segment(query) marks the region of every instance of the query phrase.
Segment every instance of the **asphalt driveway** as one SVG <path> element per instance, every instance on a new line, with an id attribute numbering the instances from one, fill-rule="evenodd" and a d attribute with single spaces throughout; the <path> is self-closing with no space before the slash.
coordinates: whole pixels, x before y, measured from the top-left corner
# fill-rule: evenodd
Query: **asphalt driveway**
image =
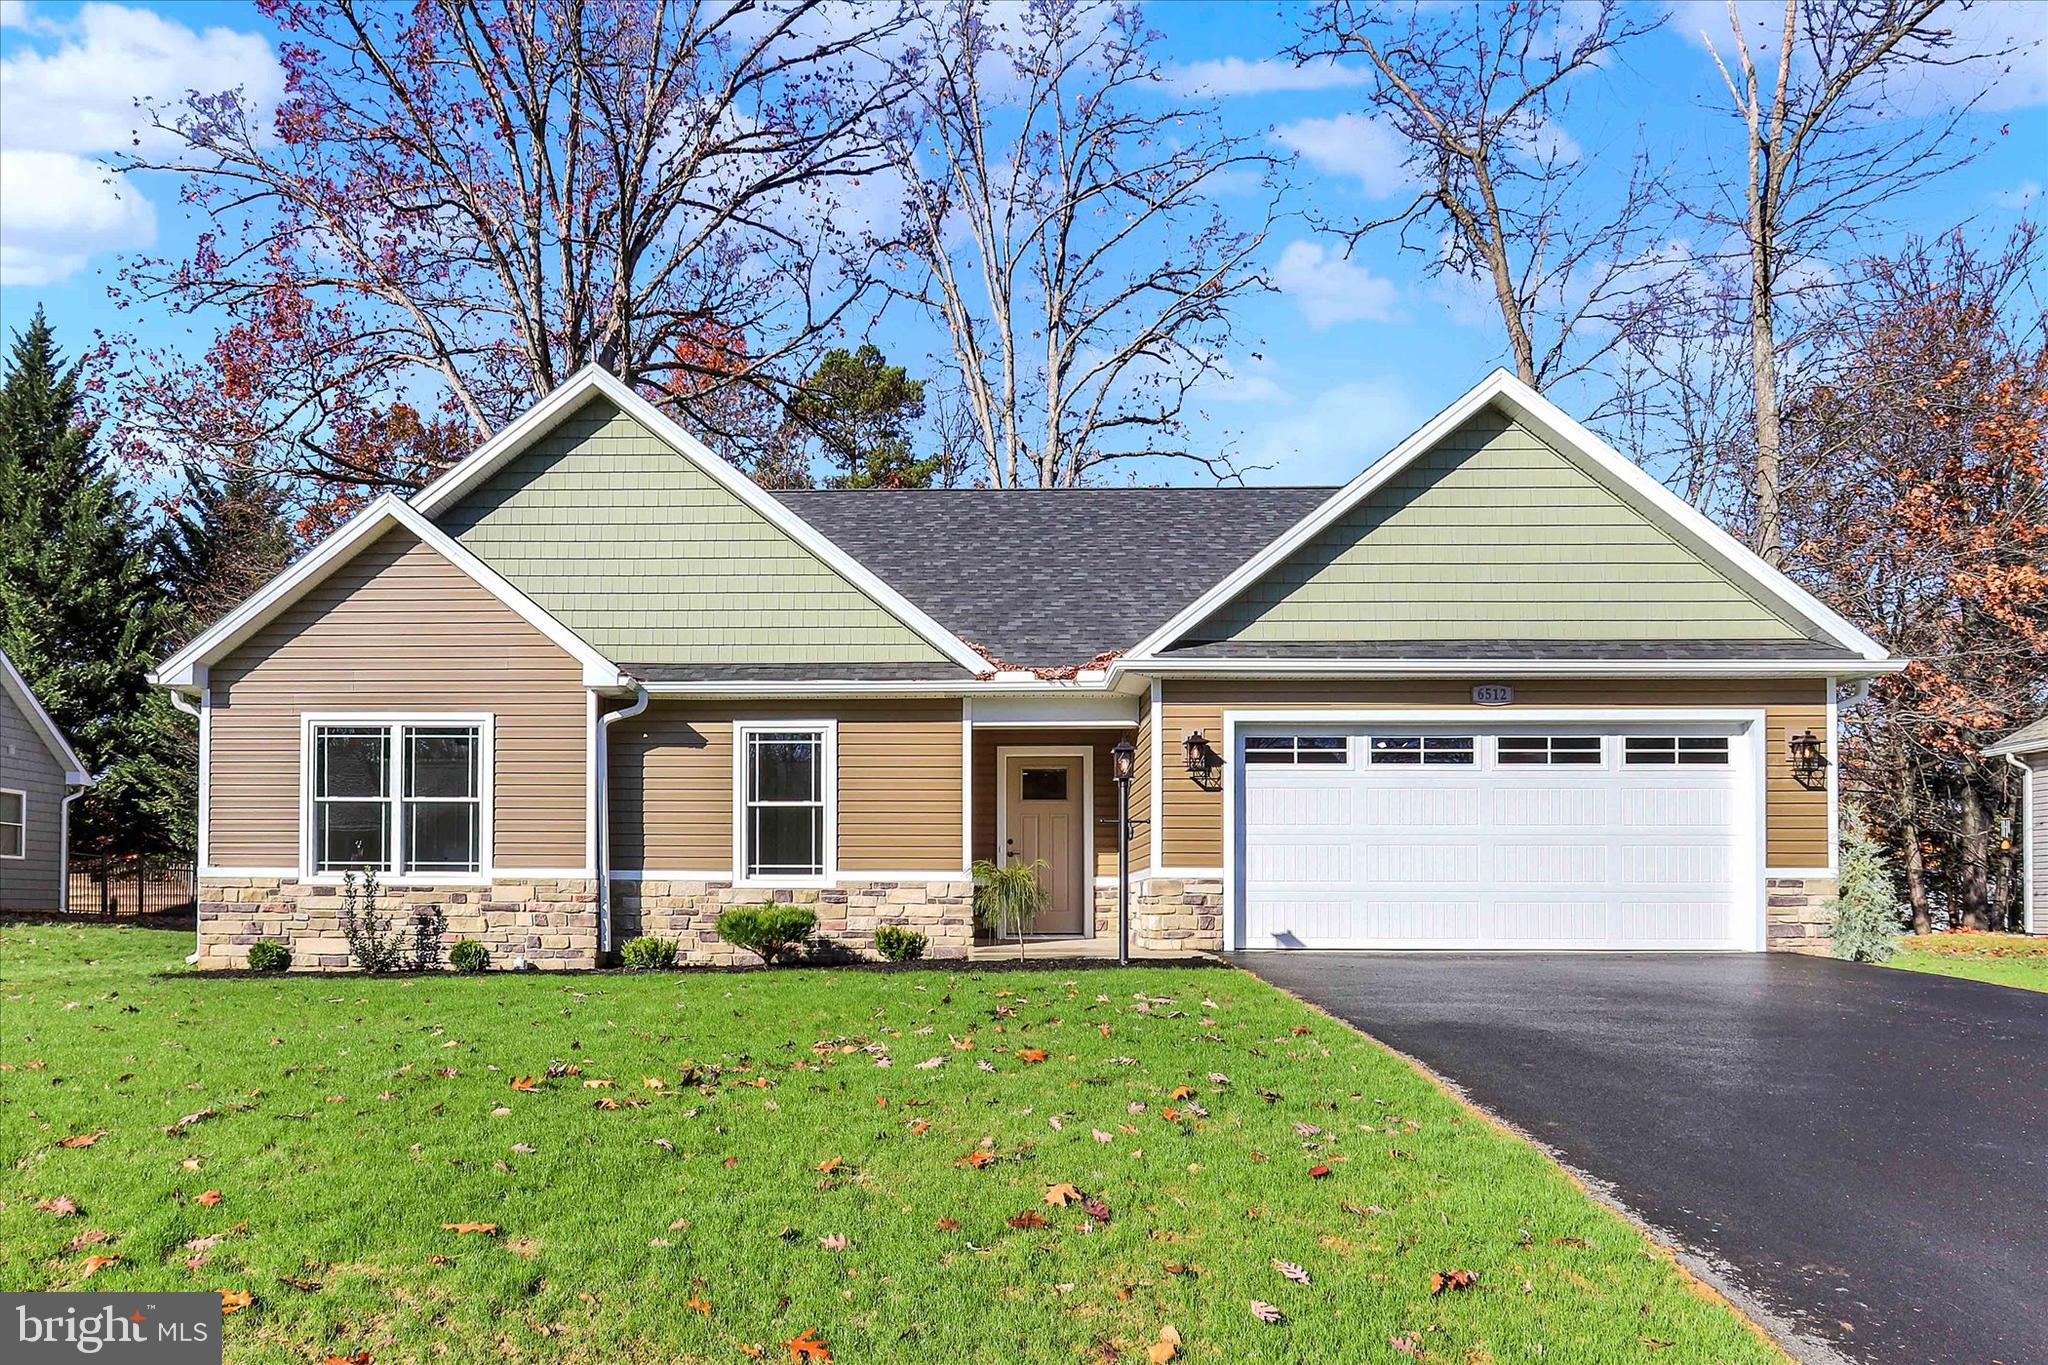
<path id="1" fill-rule="evenodd" d="M 1476 1102 L 1532 1134 L 1682 1249 L 1705 1261 L 1716 1279 L 1812 1356 L 1888 1362 L 2048 1362 L 2048 996 L 1973 982 L 1787 955 L 1409 955 L 1272 952 L 1234 955 L 1241 965 L 1360 1027 L 1461 1085 Z"/>

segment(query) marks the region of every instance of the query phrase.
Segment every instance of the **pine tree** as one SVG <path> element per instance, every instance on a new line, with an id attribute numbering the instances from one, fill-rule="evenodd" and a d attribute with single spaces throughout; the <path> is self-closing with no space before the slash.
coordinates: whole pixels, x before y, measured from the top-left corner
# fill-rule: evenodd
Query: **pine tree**
<path id="1" fill-rule="evenodd" d="M 837 348 L 826 353 L 787 408 L 789 423 L 801 437 L 817 440 L 825 459 L 839 471 L 829 482 L 839 488 L 928 488 L 941 463 L 937 457 L 915 458 L 908 427 L 925 412 L 924 382 L 909 380 L 905 367 L 889 365 L 883 353 L 872 344 L 863 344 L 856 353 Z"/>
<path id="2" fill-rule="evenodd" d="M 162 536 L 160 550 L 165 585 L 180 609 L 177 639 L 189 639 L 256 591 L 289 563 L 295 546 L 285 515 L 286 492 L 277 482 L 246 466 L 232 465 L 216 477 L 197 461 L 187 461 L 182 472 L 182 487 Z"/>
<path id="3" fill-rule="evenodd" d="M 1861 812 L 1852 807 L 1842 811 L 1837 893 L 1833 901 L 1832 953 L 1836 957 L 1854 961 L 1884 962 L 1896 952 L 1896 937 L 1905 929 L 1905 918 L 1899 903 L 1894 874 L 1883 846 L 1873 837 Z"/>
<path id="4" fill-rule="evenodd" d="M 73 849 L 82 854 L 156 854 L 190 847 L 190 774 L 179 753 L 187 724 L 147 682 L 147 673 L 166 644 L 173 611 L 152 571 L 149 536 L 135 505 L 95 448 L 96 424 L 81 409 L 80 364 L 63 364 L 41 310 L 17 337 L 0 388 L 0 643 L 100 781 L 74 809 Z"/>

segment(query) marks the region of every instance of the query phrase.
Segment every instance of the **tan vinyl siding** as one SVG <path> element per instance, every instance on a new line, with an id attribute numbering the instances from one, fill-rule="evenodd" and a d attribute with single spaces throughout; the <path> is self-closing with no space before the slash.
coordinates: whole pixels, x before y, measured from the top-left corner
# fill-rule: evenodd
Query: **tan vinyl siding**
<path id="1" fill-rule="evenodd" d="M 1154 775 L 1152 758 L 1154 719 L 1149 689 L 1140 704 L 1140 719 L 1134 738 L 1136 749 L 1130 795 L 1133 827 L 1132 836 L 1131 865 L 1134 870 L 1145 870 L 1151 864 L 1151 805 Z"/>
<path id="2" fill-rule="evenodd" d="M 514 868 L 578 868 L 586 866 L 587 698 L 577 661 L 409 531 L 394 526 L 210 669 L 209 859 L 215 866 L 290 867 L 297 866 L 301 760 L 300 717 L 303 712 L 471 712 L 495 716 L 494 866 Z"/>
<path id="3" fill-rule="evenodd" d="M 1110 750 L 1130 732 L 1113 729 L 1091 729 L 1068 732 L 1038 728 L 977 728 L 974 732 L 974 778 L 973 845 L 975 859 L 995 859 L 1000 843 L 997 827 L 999 778 L 998 751 L 1002 748 L 1089 748 L 1093 770 L 1091 834 L 1095 876 L 1114 876 L 1117 869 L 1114 821 L 1118 805 Z M 1133 870 L 1142 870 L 1142 826 L 1132 848 Z M 1141 814 L 1134 794 L 1133 817 Z"/>
<path id="4" fill-rule="evenodd" d="M 1285 642 L 1487 639 L 1800 639 L 1802 632 L 1758 601 L 1581 463 L 1568 458 L 1519 425 L 1490 410 L 1470 419 L 1185 636 L 1189 639 Z"/>
<path id="5" fill-rule="evenodd" d="M 0 910 L 49 912 L 59 908 L 62 852 L 60 830 L 65 771 L 43 740 L 39 725 L 20 710 L 12 692 L 0 683 L 0 788 L 24 792 L 24 858 L 0 858 Z"/>
<path id="6" fill-rule="evenodd" d="M 841 875 L 866 871 L 958 871 L 962 857 L 961 708 L 958 699 L 862 701 L 656 703 L 643 715 L 614 723 L 610 737 L 611 853 L 615 869 L 729 873 L 735 864 L 733 722 L 790 719 L 838 721 L 838 867 Z"/>
<path id="7" fill-rule="evenodd" d="M 597 650 L 622 663 L 944 663 L 945 656 L 836 571 L 634 420 L 602 398 L 594 398 L 436 517 L 442 527 Z"/>
<path id="8" fill-rule="evenodd" d="M 1517 681 L 1515 707 L 1485 708 L 1470 706 L 1470 681 L 1418 681 L 1376 683 L 1312 682 L 1166 682 L 1161 724 L 1169 753 L 1175 752 L 1187 731 L 1200 729 L 1218 754 L 1224 756 L 1222 711 L 1268 708 L 1470 707 L 1475 723 L 1507 723 L 1518 708 L 1586 706 L 1590 708 L 1716 706 L 1766 709 L 1766 859 L 1771 868 L 1819 868 L 1829 863 L 1826 789 L 1808 789 L 1793 778 L 1786 758 L 1785 735 L 1808 728 L 1827 736 L 1826 684 L 1818 681 Z M 1222 781 L 1205 788 L 1169 761 L 1163 779 L 1163 854 L 1168 867 L 1216 869 L 1222 864 Z M 1227 765 L 1221 781 L 1231 780 Z"/>

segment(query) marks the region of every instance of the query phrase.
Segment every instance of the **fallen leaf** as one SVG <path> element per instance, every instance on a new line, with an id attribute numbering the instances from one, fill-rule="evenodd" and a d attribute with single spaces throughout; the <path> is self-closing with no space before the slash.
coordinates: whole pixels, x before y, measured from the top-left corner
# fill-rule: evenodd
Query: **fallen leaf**
<path id="1" fill-rule="evenodd" d="M 1010 1227 L 1022 1230 L 1045 1227 L 1049 1223 L 1034 1209 L 1028 1209 L 1006 1220 Z"/>
<path id="2" fill-rule="evenodd" d="M 827 1343 L 817 1336 L 817 1329 L 808 1329 L 783 1344 L 789 1350 L 792 1362 L 810 1361 L 817 1362 L 828 1362 L 832 1360 L 832 1354 Z"/>
<path id="3" fill-rule="evenodd" d="M 444 1223 L 440 1226 L 445 1230 L 455 1231 L 458 1235 L 477 1234 L 488 1236 L 496 1236 L 500 1226 L 494 1223 L 458 1222 L 456 1223 Z"/>
<path id="4" fill-rule="evenodd" d="M 1587 1248 L 1591 1244 L 1585 1239 L 1572 1236 L 1553 1238 L 1553 1244 L 1560 1246 L 1574 1248 Z"/>
<path id="5" fill-rule="evenodd" d="M 65 1248 L 66 1253 L 74 1253 L 88 1246 L 101 1244 L 112 1240 L 112 1234 L 104 1230 L 96 1229 L 89 1229 L 77 1235 Z"/>
<path id="6" fill-rule="evenodd" d="M 1249 1309 L 1253 1316 L 1264 1323 L 1276 1324 L 1282 1321 L 1285 1315 L 1280 1309 L 1269 1303 L 1255 1299 L 1248 1302 Z"/>
<path id="7" fill-rule="evenodd" d="M 849 1239 L 844 1233 L 833 1233 L 819 1237 L 819 1244 L 824 1250 L 836 1252 L 848 1250 L 850 1243 Z"/>
<path id="8" fill-rule="evenodd" d="M 590 1089 L 598 1089 L 609 1088 L 613 1087 L 613 1081 L 608 1078 L 592 1078 L 583 1080 L 582 1087 Z"/>
<path id="9" fill-rule="evenodd" d="M 323 1286 L 322 1282 L 310 1279 L 296 1278 L 288 1276 L 279 1276 L 280 1282 L 290 1287 L 305 1292 L 319 1292 Z"/>
<path id="10" fill-rule="evenodd" d="M 665 1089 L 666 1083 L 662 1077 L 650 1076 L 643 1078 L 643 1087 L 648 1089 L 657 1090 Z"/>
<path id="11" fill-rule="evenodd" d="M 1398 1352 L 1417 1358 L 1423 1358 L 1427 1353 L 1417 1332 L 1410 1331 L 1389 1338 L 1389 1345 Z"/>
<path id="12" fill-rule="evenodd" d="M 511 1153 L 523 1155 L 536 1153 L 537 1148 L 532 1145 L 523 1142 L 514 1144 L 510 1147 Z"/>
<path id="13" fill-rule="evenodd" d="M 700 1297 L 694 1295 L 685 1301 L 686 1307 L 707 1316 L 711 1310 L 711 1306 L 709 1302 Z"/>
<path id="14" fill-rule="evenodd" d="M 217 1291 L 221 1299 L 221 1310 L 224 1315 L 230 1315 L 253 1304 L 253 1294 L 247 1291 L 231 1289 L 221 1289 Z"/>
<path id="15" fill-rule="evenodd" d="M 594 1101 L 594 1107 L 600 1110 L 613 1111 L 620 1109 L 619 1101 L 608 1097 L 602 1097 Z"/>
<path id="16" fill-rule="evenodd" d="M 1430 1295 L 1434 1297 L 1448 1291 L 1463 1291 L 1472 1287 L 1478 1281 L 1475 1272 L 1464 1269 L 1454 1269 L 1449 1271 L 1440 1271 L 1433 1274 L 1430 1281 Z"/>
<path id="17" fill-rule="evenodd" d="M 945 1231 L 957 1231 L 960 1225 L 951 1216 L 943 1216 L 934 1223 L 935 1229 Z"/>
<path id="18" fill-rule="evenodd" d="M 1317 1164 L 1309 1169 L 1308 1174 L 1312 1179 L 1320 1179 L 1328 1177 L 1331 1173 L 1331 1167 L 1326 1164 Z"/>
<path id="19" fill-rule="evenodd" d="M 92 1146 L 110 1130 L 102 1129 L 89 1134 L 78 1134 L 66 1137 L 60 1140 L 59 1145 L 64 1148 L 71 1149 L 83 1148 Z"/>
<path id="20" fill-rule="evenodd" d="M 964 1158 L 965 1163 L 972 1168 L 978 1169 L 985 1166 L 995 1159 L 993 1153 L 985 1149 L 975 1149 Z"/>
<path id="21" fill-rule="evenodd" d="M 79 1279 L 89 1278 L 102 1268 L 122 1261 L 122 1256 L 116 1255 L 95 1255 L 86 1257 L 80 1264 Z"/>
<path id="22" fill-rule="evenodd" d="M 826 1174 L 832 1174 L 842 1169 L 844 1164 L 841 1158 L 835 1156 L 817 1165 L 816 1169 L 820 1172 Z"/>
<path id="23" fill-rule="evenodd" d="M 1084 1197 L 1074 1184 L 1062 1182 L 1048 1187 L 1043 1194 L 1044 1202 L 1050 1205 L 1063 1207 L 1070 1203 L 1081 1201 Z"/>
<path id="24" fill-rule="evenodd" d="M 77 1216 L 81 1213 L 80 1206 L 69 1196 L 59 1196 L 39 1201 L 35 1206 L 36 1210 L 60 1217 Z"/>
<path id="25" fill-rule="evenodd" d="M 322 1365 L 371 1365 L 372 1359 L 371 1353 L 365 1350 L 346 1356 L 331 1353 L 325 1359 Z"/>
<path id="26" fill-rule="evenodd" d="M 1175 1087 L 1169 1094 L 1168 1099 L 1177 1101 L 1189 1099 L 1193 1097 L 1195 1093 L 1191 1087 L 1183 1084 Z"/>
<path id="27" fill-rule="evenodd" d="M 1047 1059 L 1046 1050 L 1034 1048 L 1018 1049 L 1015 1055 L 1027 1063 L 1042 1063 Z"/>
<path id="28" fill-rule="evenodd" d="M 1310 1027 L 1305 1025 L 1298 1025 L 1290 1027 L 1290 1034 L 1294 1036 L 1303 1036 L 1309 1034 L 1311 1031 Z"/>
<path id="29" fill-rule="evenodd" d="M 1083 1201 L 1084 1211 L 1098 1223 L 1107 1224 L 1111 1218 L 1111 1211 L 1108 1205 L 1100 1198 L 1088 1198 Z"/>
<path id="30" fill-rule="evenodd" d="M 203 1207 L 211 1207 L 220 1203 L 224 1197 L 218 1189 L 212 1189 L 203 1192 L 194 1198 L 193 1203 Z"/>
<path id="31" fill-rule="evenodd" d="M 1153 1365 L 1164 1365 L 1178 1355 L 1183 1339 L 1170 1322 L 1162 1327 L 1158 1340 L 1148 1348 L 1146 1358 Z"/>
<path id="32" fill-rule="evenodd" d="M 1092 1132 L 1093 1139 L 1098 1143 L 1106 1144 L 1114 1142 L 1114 1135 L 1099 1129 L 1093 1129 Z"/>
<path id="33" fill-rule="evenodd" d="M 1298 1284 L 1307 1285 L 1311 1282 L 1310 1274 L 1300 1265 L 1275 1258 L 1270 1263 L 1273 1269 L 1285 1278 Z"/>
<path id="34" fill-rule="evenodd" d="M 908 1130 L 911 1135 L 920 1135 L 929 1130 L 930 1124 L 927 1120 L 919 1119 L 910 1124 Z"/>
<path id="35" fill-rule="evenodd" d="M 539 1083 L 537 1077 L 521 1076 L 511 1079 L 510 1088 L 515 1091 L 528 1092 L 537 1090 Z"/>

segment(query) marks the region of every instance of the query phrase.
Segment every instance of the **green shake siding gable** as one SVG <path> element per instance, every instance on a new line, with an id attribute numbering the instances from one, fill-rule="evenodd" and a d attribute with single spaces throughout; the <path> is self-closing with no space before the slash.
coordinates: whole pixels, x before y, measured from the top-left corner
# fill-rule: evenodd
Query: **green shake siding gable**
<path id="1" fill-rule="evenodd" d="M 832 568 L 626 414 L 596 397 L 438 516 L 439 525 L 596 649 L 621 662 L 676 664 L 944 663 L 945 656 Z"/>
<path id="2" fill-rule="evenodd" d="M 1593 475 L 1514 422 L 1490 410 L 1462 425 L 1184 637 L 1191 641 L 1295 642 L 1506 639 L 1633 640 L 1688 639 L 1798 640 L 1803 633 L 1710 566 L 1676 537 Z"/>

